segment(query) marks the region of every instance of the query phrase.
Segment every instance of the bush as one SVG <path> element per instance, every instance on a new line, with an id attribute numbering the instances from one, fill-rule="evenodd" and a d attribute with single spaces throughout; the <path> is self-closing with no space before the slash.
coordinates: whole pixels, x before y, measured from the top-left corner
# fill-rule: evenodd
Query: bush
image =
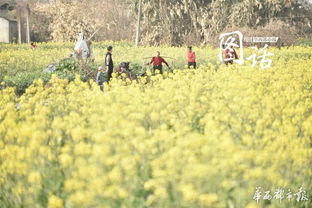
<path id="1" fill-rule="evenodd" d="M 39 79 L 41 79 L 46 83 L 50 80 L 51 76 L 51 74 L 45 73 L 37 73 L 25 72 L 23 73 L 17 74 L 16 76 L 12 77 L 8 77 L 4 78 L 4 86 L 2 87 L 15 87 L 17 95 L 20 95 L 24 93 L 28 87 L 32 84 L 34 80 Z"/>
<path id="2" fill-rule="evenodd" d="M 77 71 L 79 68 L 79 63 L 73 58 L 66 58 L 62 60 L 56 65 L 56 71 L 72 71 L 70 72 L 74 71 Z"/>
<path id="3" fill-rule="evenodd" d="M 312 46 L 312 34 L 311 37 L 301 38 L 296 41 L 295 45 L 298 46 Z"/>
<path id="4" fill-rule="evenodd" d="M 50 80 L 53 73 L 57 75 L 58 77 L 62 79 L 66 79 L 70 81 L 74 80 L 77 74 L 79 74 L 81 78 L 82 81 L 87 81 L 91 78 L 93 78 L 94 77 L 88 76 L 84 70 L 82 70 L 78 62 L 73 58 L 68 58 L 61 60 L 56 66 L 56 71 L 52 73 L 42 72 L 21 72 L 14 76 L 6 77 L 0 79 L 0 82 L 5 82 L 3 83 L 1 88 L 11 87 L 15 87 L 17 95 L 22 95 L 31 84 L 32 84 L 34 80 L 41 79 L 43 80 L 45 84 Z M 96 67 L 93 63 L 88 65 L 88 67 L 93 73 L 96 71 Z"/>

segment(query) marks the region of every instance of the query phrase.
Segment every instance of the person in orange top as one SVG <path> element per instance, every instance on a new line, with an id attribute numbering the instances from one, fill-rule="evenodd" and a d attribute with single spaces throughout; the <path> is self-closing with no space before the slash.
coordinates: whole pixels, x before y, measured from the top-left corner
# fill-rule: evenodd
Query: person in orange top
<path id="1" fill-rule="evenodd" d="M 196 68 L 196 55 L 194 51 L 192 51 L 192 47 L 190 45 L 188 48 L 187 61 L 188 59 L 188 69 L 189 67 L 189 70 L 192 65 L 195 70 Z"/>

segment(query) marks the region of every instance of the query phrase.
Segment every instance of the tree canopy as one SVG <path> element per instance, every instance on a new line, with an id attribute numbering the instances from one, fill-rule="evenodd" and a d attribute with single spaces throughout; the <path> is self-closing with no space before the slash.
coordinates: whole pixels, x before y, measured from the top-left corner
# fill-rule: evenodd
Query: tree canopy
<path id="1" fill-rule="evenodd" d="M 203 43 L 211 42 L 212 37 L 229 28 L 237 27 L 255 29 L 259 27 L 263 27 L 275 21 L 281 22 L 287 26 L 296 28 L 296 31 L 302 35 L 311 33 L 312 7 L 309 0 L 209 0 L 143 0 L 142 9 L 142 36 L 141 40 L 142 44 L 157 45 L 161 44 L 178 45 L 190 42 Z M 115 40 L 124 39 L 134 39 L 136 21 L 138 8 L 138 0 L 109 0 L 105 1 L 87 0 L 28 0 L 35 5 L 34 13 L 40 13 L 47 21 L 51 40 L 58 41 L 71 41 L 76 38 L 77 32 L 84 31 L 88 34 L 92 33 L 99 28 L 101 28 L 95 38 L 99 40 L 106 39 L 111 39 Z"/>

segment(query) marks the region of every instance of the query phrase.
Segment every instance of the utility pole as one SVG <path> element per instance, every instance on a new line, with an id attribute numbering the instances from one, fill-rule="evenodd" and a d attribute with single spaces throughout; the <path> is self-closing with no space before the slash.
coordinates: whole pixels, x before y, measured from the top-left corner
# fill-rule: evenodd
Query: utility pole
<path id="1" fill-rule="evenodd" d="M 17 18 L 18 30 L 18 42 L 20 45 L 22 41 L 21 36 L 22 36 L 21 33 L 21 14 L 19 13 Z"/>
<path id="2" fill-rule="evenodd" d="M 141 28 L 141 24 L 142 8 L 142 0 L 139 0 L 138 16 L 137 23 L 136 38 L 135 43 L 137 47 L 139 46 L 141 29 L 140 26 Z"/>
<path id="3" fill-rule="evenodd" d="M 27 29 L 26 34 L 27 32 L 26 36 L 26 39 L 27 43 L 30 43 L 30 22 L 29 24 L 30 9 L 28 4 L 27 2 L 25 8 L 26 6 L 26 31 Z"/>

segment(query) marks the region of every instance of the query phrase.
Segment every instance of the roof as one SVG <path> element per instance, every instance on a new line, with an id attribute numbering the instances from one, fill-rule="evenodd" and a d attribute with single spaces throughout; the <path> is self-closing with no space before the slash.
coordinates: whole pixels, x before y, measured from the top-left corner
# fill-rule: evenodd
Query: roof
<path id="1" fill-rule="evenodd" d="M 0 18 L 6 19 L 8 21 L 13 22 L 17 22 L 17 20 L 15 20 L 2 16 L 0 16 Z"/>
<path id="2" fill-rule="evenodd" d="M 16 2 L 13 0 L 0 0 L 0 5 L 7 3 L 9 4 L 13 4 Z"/>
<path id="3" fill-rule="evenodd" d="M 0 14 L 4 12 L 6 12 L 11 11 L 15 9 L 14 6 L 7 3 L 3 4 L 0 4 Z"/>
<path id="4" fill-rule="evenodd" d="M 15 9 L 16 5 L 16 1 L 12 0 L 0 0 L 0 8 L 1 10 L 5 10 L 10 11 Z"/>
<path id="5" fill-rule="evenodd" d="M 17 5 L 17 0 L 0 0 L 0 18 L 2 18 L 12 22 L 17 22 L 17 20 L 13 19 L 8 15 L 7 14 L 8 11 L 15 10 Z"/>

